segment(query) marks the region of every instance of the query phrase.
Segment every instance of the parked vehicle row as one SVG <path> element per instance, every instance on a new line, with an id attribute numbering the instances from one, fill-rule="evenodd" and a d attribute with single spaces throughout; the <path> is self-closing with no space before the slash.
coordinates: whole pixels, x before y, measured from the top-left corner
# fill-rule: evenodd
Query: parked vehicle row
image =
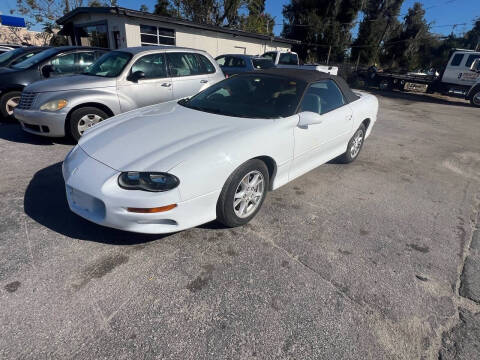
<path id="1" fill-rule="evenodd" d="M 47 78 L 66 75 L 83 72 L 90 65 L 108 50 L 101 48 L 82 47 L 70 46 L 63 46 L 48 49 L 38 52 L 22 61 L 9 66 L 0 68 L 0 115 L 4 118 L 11 118 L 13 115 L 13 109 L 19 104 L 21 93 L 25 87 L 34 82 Z"/>
<path id="2" fill-rule="evenodd" d="M 316 64 L 308 64 L 300 65 L 298 54 L 294 52 L 288 51 L 270 51 L 263 54 L 262 57 L 270 59 L 276 67 L 281 68 L 290 68 L 307 70 L 311 70 L 323 72 L 334 75 L 338 75 L 338 67 L 332 66 L 328 66 Z"/>
<path id="3" fill-rule="evenodd" d="M 114 51 L 105 54 L 81 74 L 73 76 L 50 79 L 34 83 L 26 87 L 22 94 L 20 102 L 13 112 L 25 131 L 45 136 L 58 137 L 69 135 L 78 140 L 86 130 L 106 118 L 141 107 L 191 96 L 224 78 L 222 71 L 210 55 L 203 51 L 167 46 L 153 46 L 130 48 Z"/>
<path id="4" fill-rule="evenodd" d="M 355 161 L 376 120 L 379 101 L 372 95 L 353 92 L 342 78 L 322 72 L 297 69 L 275 69 L 272 61 L 263 57 L 232 54 L 220 56 L 215 60 L 204 51 L 168 46 L 153 46 L 122 49 L 108 52 L 103 49 L 69 47 L 45 49 L 0 71 L 0 81 L 3 77 L 2 100 L 13 101 L 12 93 L 19 97 L 23 88 L 18 106 L 11 106 L 24 131 L 45 136 L 71 136 L 79 142 L 67 156 L 62 167 L 69 207 L 75 213 L 95 223 L 123 230 L 146 233 L 167 233 L 181 230 L 216 219 L 230 227 L 242 225 L 251 220 L 260 209 L 268 191 L 275 189 L 318 166 L 335 158 L 344 163 Z"/>

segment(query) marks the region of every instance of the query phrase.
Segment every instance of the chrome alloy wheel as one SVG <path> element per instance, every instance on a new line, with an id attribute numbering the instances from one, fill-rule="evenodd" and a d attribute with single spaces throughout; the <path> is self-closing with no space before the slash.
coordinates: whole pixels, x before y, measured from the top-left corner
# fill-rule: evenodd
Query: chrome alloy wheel
<path id="1" fill-rule="evenodd" d="M 5 105 L 6 107 L 6 111 L 9 116 L 13 115 L 13 111 L 15 107 L 19 104 L 20 100 L 20 96 L 16 96 L 9 99 L 8 100 Z"/>
<path id="2" fill-rule="evenodd" d="M 233 203 L 234 213 L 240 218 L 246 218 L 253 214 L 260 204 L 265 193 L 264 178 L 260 171 L 255 170 L 246 174 L 238 185 L 234 195 L 234 199 Z"/>
<path id="3" fill-rule="evenodd" d="M 104 119 L 100 116 L 96 114 L 87 114 L 80 118 L 78 122 L 78 131 L 80 135 L 83 135 L 84 131 L 85 131 L 98 123 Z"/>
<path id="4" fill-rule="evenodd" d="M 363 141 L 364 135 L 364 131 L 360 128 L 355 134 L 352 140 L 350 150 L 349 148 L 350 153 L 350 157 L 353 159 L 357 156 L 360 151 Z"/>
<path id="5" fill-rule="evenodd" d="M 476 93 L 473 97 L 473 103 L 478 106 L 480 106 L 480 91 Z"/>

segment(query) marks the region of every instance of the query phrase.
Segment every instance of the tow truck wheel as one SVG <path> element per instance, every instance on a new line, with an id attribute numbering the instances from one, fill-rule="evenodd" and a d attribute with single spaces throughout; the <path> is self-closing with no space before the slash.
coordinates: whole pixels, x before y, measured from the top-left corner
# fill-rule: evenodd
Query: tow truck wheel
<path id="1" fill-rule="evenodd" d="M 480 107 L 480 88 L 479 88 L 475 90 L 475 91 L 472 95 L 470 99 L 471 104 L 476 107 Z"/>
<path id="2" fill-rule="evenodd" d="M 379 86 L 380 90 L 389 91 L 391 91 L 393 87 L 393 83 L 391 81 L 387 79 L 384 79 L 380 81 Z"/>

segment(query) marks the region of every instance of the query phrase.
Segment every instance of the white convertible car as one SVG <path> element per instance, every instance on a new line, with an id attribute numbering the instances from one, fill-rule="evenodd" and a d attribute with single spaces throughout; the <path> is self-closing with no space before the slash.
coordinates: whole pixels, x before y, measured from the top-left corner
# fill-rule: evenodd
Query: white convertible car
<path id="1" fill-rule="evenodd" d="M 116 116 L 102 122 L 86 132 L 77 145 L 67 156 L 63 164 L 63 172 L 69 206 L 73 212 L 93 222 L 110 227 L 139 233 L 169 233 L 193 227 L 216 219 L 229 227 L 239 226 L 251 220 L 260 209 L 268 191 L 276 189 L 303 174 L 334 158 L 346 163 L 353 161 L 358 155 L 376 120 L 378 109 L 377 97 L 364 93 L 354 93 L 341 78 L 314 71 L 287 69 L 272 69 L 253 73 L 245 73 L 219 82 L 191 98 L 146 107 Z"/>

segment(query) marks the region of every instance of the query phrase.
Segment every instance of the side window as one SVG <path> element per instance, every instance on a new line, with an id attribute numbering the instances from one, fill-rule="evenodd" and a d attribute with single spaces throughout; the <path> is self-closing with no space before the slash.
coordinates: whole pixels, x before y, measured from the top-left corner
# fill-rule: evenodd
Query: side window
<path id="1" fill-rule="evenodd" d="M 298 65 L 298 58 L 296 54 L 288 53 L 282 53 L 281 55 L 280 53 L 279 64 L 286 65 Z"/>
<path id="2" fill-rule="evenodd" d="M 143 71 L 145 75 L 145 79 L 163 78 L 167 77 L 165 58 L 164 54 L 160 53 L 157 53 L 144 56 L 139 59 L 133 64 L 131 69 L 131 73 L 138 71 Z"/>
<path id="3" fill-rule="evenodd" d="M 236 67 L 241 68 L 246 67 L 246 63 L 244 59 L 239 57 L 233 57 L 232 60 L 232 67 Z"/>
<path id="4" fill-rule="evenodd" d="M 9 65 L 14 65 L 19 63 L 27 59 L 36 54 L 37 53 L 31 52 L 33 53 L 27 53 L 18 58 Z"/>
<path id="5" fill-rule="evenodd" d="M 300 111 L 308 111 L 315 112 L 321 115 L 327 113 L 345 105 L 345 101 L 342 93 L 333 80 L 327 80 L 312 84 L 307 90 L 301 104 Z"/>
<path id="6" fill-rule="evenodd" d="M 224 66 L 226 61 L 226 57 L 224 56 L 219 56 L 221 57 L 216 58 L 216 62 L 221 66 Z"/>
<path id="7" fill-rule="evenodd" d="M 215 73 L 216 69 L 215 67 L 206 56 L 199 54 L 197 54 L 197 56 L 200 60 L 201 63 L 203 67 L 203 72 L 206 73 L 210 74 Z"/>
<path id="8" fill-rule="evenodd" d="M 82 53 L 77 53 L 76 66 L 77 64 L 78 69 L 83 70 L 85 69 L 95 61 L 95 53 L 93 52 L 80 52 Z"/>
<path id="9" fill-rule="evenodd" d="M 464 54 L 455 54 L 450 64 L 450 66 L 459 66 L 462 61 L 464 57 Z"/>
<path id="10" fill-rule="evenodd" d="M 169 74 L 173 77 L 177 77 L 197 75 L 204 73 L 201 65 L 198 59 L 195 55 L 196 54 L 188 53 L 171 52 L 166 54 L 167 58 Z"/>
<path id="11" fill-rule="evenodd" d="M 465 66 L 469 69 L 475 59 L 480 58 L 480 54 L 473 54 L 469 56 L 466 62 Z"/>
<path id="12" fill-rule="evenodd" d="M 276 58 L 276 53 L 274 52 L 268 52 L 264 54 L 263 53 L 262 57 L 267 58 L 272 60 L 272 62 L 275 62 Z"/>
<path id="13" fill-rule="evenodd" d="M 75 58 L 76 54 L 75 53 L 71 53 L 69 54 L 59 55 L 52 59 L 50 64 L 54 66 L 54 73 L 57 74 L 67 73 L 71 73 L 75 71 Z"/>

